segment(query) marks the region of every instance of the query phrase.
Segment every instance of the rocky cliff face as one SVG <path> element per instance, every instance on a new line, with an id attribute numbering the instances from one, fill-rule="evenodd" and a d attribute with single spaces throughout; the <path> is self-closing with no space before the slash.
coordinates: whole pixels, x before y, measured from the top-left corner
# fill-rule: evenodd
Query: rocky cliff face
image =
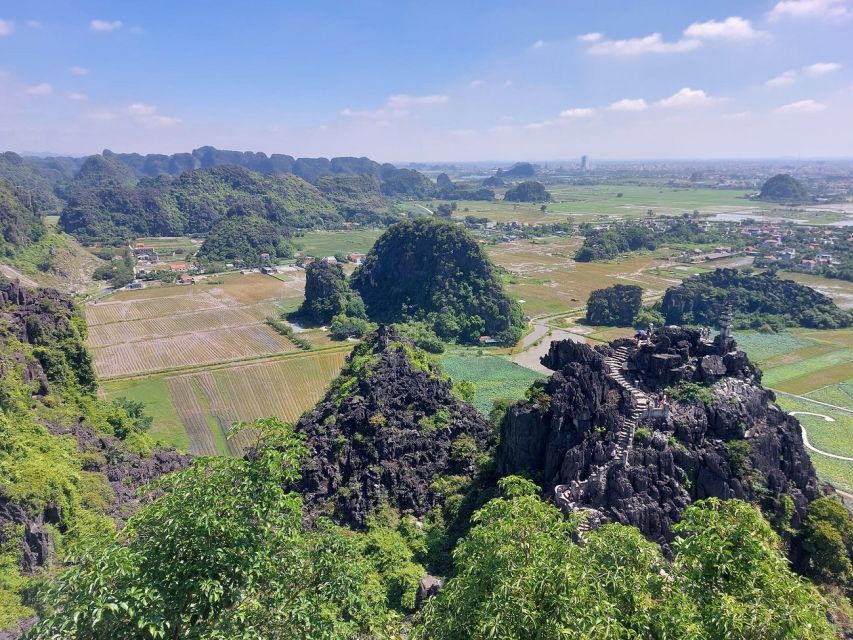
<path id="1" fill-rule="evenodd" d="M 303 464 L 303 479 L 300 487 L 312 514 L 329 513 L 341 521 L 361 527 L 373 511 L 386 502 L 401 512 L 422 516 L 435 506 L 441 495 L 441 484 L 470 478 L 475 474 L 477 457 L 495 443 L 491 426 L 472 406 L 456 398 L 452 392 L 452 383 L 431 364 L 428 356 L 390 328 L 381 327 L 377 332 L 363 341 L 351 354 L 339 378 L 335 380 L 323 400 L 299 421 L 296 428 L 307 436 L 308 455 Z"/>
<path id="2" fill-rule="evenodd" d="M 564 487 L 563 508 L 584 509 L 595 523 L 611 521 L 637 526 L 651 539 L 664 544 L 672 539 L 672 526 L 690 502 L 707 497 L 738 498 L 758 504 L 771 520 L 796 527 L 804 517 L 808 503 L 820 495 L 819 484 L 802 442 L 799 423 L 775 406 L 773 393 L 760 386 L 760 374 L 729 341 L 703 342 L 696 331 L 681 329 L 658 330 L 651 342 L 637 346 L 629 339 L 594 348 L 568 341 L 554 343 L 542 363 L 556 372 L 539 386 L 532 400 L 511 407 L 504 421 L 497 462 L 503 474 L 528 472 L 540 483 L 544 495 L 554 498 L 554 487 Z"/>
<path id="3" fill-rule="evenodd" d="M 3 475 L 8 478 L 17 475 L 19 462 L 9 442 L 19 430 L 46 431 L 45 437 L 74 436 L 83 472 L 103 473 L 111 490 L 105 511 L 120 524 L 135 511 L 138 504 L 136 489 L 161 475 L 187 466 L 191 459 L 172 450 L 156 450 L 148 457 L 129 452 L 118 438 L 97 433 L 88 422 L 83 410 L 64 396 L 85 396 L 92 401 L 96 380 L 88 353 L 83 345 L 81 331 L 73 301 L 51 289 L 30 289 L 0 277 L 0 429 L 4 458 Z M 55 501 L 44 504 L 20 504 L 14 501 L 0 478 L 0 549 L 15 538 L 20 540 L 20 570 L 29 575 L 47 562 L 54 549 L 49 527 L 65 532 L 67 516 Z"/>

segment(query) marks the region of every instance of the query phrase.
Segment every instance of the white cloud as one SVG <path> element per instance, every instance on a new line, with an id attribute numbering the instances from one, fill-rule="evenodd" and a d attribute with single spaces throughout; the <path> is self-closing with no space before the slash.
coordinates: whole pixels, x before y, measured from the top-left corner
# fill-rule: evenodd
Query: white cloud
<path id="1" fill-rule="evenodd" d="M 585 34 L 579 35 L 577 38 L 578 41 L 588 43 L 597 42 L 603 38 L 603 34 L 599 32 L 591 32 Z"/>
<path id="2" fill-rule="evenodd" d="M 405 108 L 417 105 L 437 105 L 446 104 L 451 99 L 446 95 L 435 95 L 413 96 L 403 94 L 391 96 L 388 101 L 388 106 L 392 108 Z"/>
<path id="3" fill-rule="evenodd" d="M 842 65 L 832 62 L 827 63 L 815 63 L 804 68 L 804 72 L 809 76 L 814 77 L 822 76 L 831 73 L 840 69 Z"/>
<path id="4" fill-rule="evenodd" d="M 345 117 L 355 117 L 385 121 L 395 118 L 401 118 L 409 115 L 411 107 L 443 105 L 450 101 L 450 97 L 446 95 L 435 95 L 413 96 L 405 94 L 391 95 L 383 106 L 374 110 L 354 110 L 350 108 L 346 108 L 341 111 L 341 115 Z"/>
<path id="5" fill-rule="evenodd" d="M 151 126 L 171 126 L 181 121 L 176 118 L 158 114 L 156 106 L 139 103 L 134 103 L 127 108 L 127 112 L 133 120 L 140 124 Z"/>
<path id="6" fill-rule="evenodd" d="M 751 40 L 768 36 L 765 32 L 756 30 L 748 20 L 738 16 L 733 16 L 721 21 L 712 20 L 701 23 L 693 23 L 684 30 L 684 37 L 689 38 L 694 38 L 702 40 L 727 40 L 738 41 Z"/>
<path id="7" fill-rule="evenodd" d="M 119 20 L 115 20 L 111 21 L 109 20 L 93 19 L 90 23 L 90 30 L 97 32 L 110 32 L 119 29 L 123 26 L 123 22 Z"/>
<path id="8" fill-rule="evenodd" d="M 85 94 L 77 92 L 68 92 L 67 97 L 71 100 L 75 102 L 80 102 L 85 101 L 89 98 Z"/>
<path id="9" fill-rule="evenodd" d="M 561 118 L 568 118 L 572 119 L 577 118 L 585 118 L 593 116 L 595 113 L 595 109 L 591 108 L 572 108 L 563 111 L 559 114 Z"/>
<path id="10" fill-rule="evenodd" d="M 12 21 L 0 19 L 0 36 L 6 36 L 10 35 L 14 32 L 15 28 L 15 23 Z"/>
<path id="11" fill-rule="evenodd" d="M 48 83 L 40 83 L 40 84 L 29 86 L 25 88 L 25 92 L 29 95 L 38 96 L 43 96 L 50 95 L 53 91 L 53 87 Z"/>
<path id="12" fill-rule="evenodd" d="M 524 128 L 528 130 L 540 130 L 552 126 L 555 122 L 551 120 L 546 120 L 539 122 L 535 122 L 524 125 Z"/>
<path id="13" fill-rule="evenodd" d="M 769 87 L 778 87 L 793 84 L 797 78 L 797 72 L 794 70 L 788 70 L 777 76 L 766 81 L 765 85 Z"/>
<path id="14" fill-rule="evenodd" d="M 843 0 L 780 0 L 768 14 L 770 19 L 775 20 L 783 17 L 800 18 L 836 18 L 848 16 L 848 10 Z"/>
<path id="15" fill-rule="evenodd" d="M 43 26 L 41 22 L 37 20 L 31 19 L 26 21 L 27 28 L 28 27 L 34 29 L 39 29 Z"/>
<path id="16" fill-rule="evenodd" d="M 678 53 L 690 51 L 702 46 L 702 42 L 697 39 L 683 39 L 673 42 L 665 42 L 660 33 L 654 33 L 644 37 L 621 40 L 600 40 L 588 48 L 588 52 L 595 55 L 636 56 L 651 53 Z"/>
<path id="17" fill-rule="evenodd" d="M 86 76 L 89 72 L 88 68 L 80 66 L 73 66 L 68 69 L 70 73 L 75 76 Z"/>
<path id="18" fill-rule="evenodd" d="M 468 83 L 468 87 L 471 88 L 477 88 L 482 86 L 486 83 L 483 80 L 479 79 L 475 79 Z"/>
<path id="19" fill-rule="evenodd" d="M 610 111 L 621 112 L 638 112 L 648 109 L 648 104 L 643 98 L 633 99 L 625 98 L 612 103 L 606 108 Z"/>
<path id="20" fill-rule="evenodd" d="M 532 48 L 537 49 L 544 48 L 545 44 L 544 40 L 539 40 L 535 41 L 532 46 Z"/>
<path id="21" fill-rule="evenodd" d="M 701 90 L 695 90 L 686 87 L 681 89 L 673 95 L 659 101 L 657 105 L 664 108 L 687 108 L 704 107 L 709 106 L 717 102 L 717 99 L 707 95 L 705 91 Z"/>
<path id="22" fill-rule="evenodd" d="M 812 99 L 806 99 L 784 105 L 776 109 L 774 113 L 789 115 L 811 114 L 820 112 L 826 109 L 826 105 L 823 104 Z"/>

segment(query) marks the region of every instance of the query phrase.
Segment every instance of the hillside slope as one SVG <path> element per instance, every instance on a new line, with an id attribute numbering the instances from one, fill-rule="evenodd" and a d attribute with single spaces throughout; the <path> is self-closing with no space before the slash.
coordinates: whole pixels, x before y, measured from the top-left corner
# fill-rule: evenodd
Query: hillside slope
<path id="1" fill-rule="evenodd" d="M 476 471 L 477 457 L 495 444 L 492 428 L 477 410 L 453 394 L 451 381 L 439 371 L 425 352 L 419 350 L 389 327 L 382 327 L 353 350 L 341 374 L 332 384 L 324 399 L 297 423 L 296 430 L 306 434 L 309 453 L 304 462 L 301 491 L 313 513 L 333 513 L 338 520 L 362 526 L 384 503 L 404 513 L 422 517 L 439 504 L 444 494 L 442 483 L 471 480 Z"/>

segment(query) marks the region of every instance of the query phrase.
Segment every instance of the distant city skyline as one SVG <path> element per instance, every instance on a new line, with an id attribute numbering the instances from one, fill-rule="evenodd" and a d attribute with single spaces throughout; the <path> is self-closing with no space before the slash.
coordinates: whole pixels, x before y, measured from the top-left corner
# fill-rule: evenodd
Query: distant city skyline
<path id="1" fill-rule="evenodd" d="M 245 4 L 81 1 L 67 4 L 37 0 L 0 7 L 0 150 L 82 155 L 108 148 L 116 152 L 175 153 L 203 146 L 305 156 L 366 156 L 388 162 L 578 161 L 695 159 L 850 158 L 853 151 L 853 0 L 772 0 L 704 3 L 543 0 L 520 4 L 502 0 L 469 3 L 363 2 L 251 2 Z"/>

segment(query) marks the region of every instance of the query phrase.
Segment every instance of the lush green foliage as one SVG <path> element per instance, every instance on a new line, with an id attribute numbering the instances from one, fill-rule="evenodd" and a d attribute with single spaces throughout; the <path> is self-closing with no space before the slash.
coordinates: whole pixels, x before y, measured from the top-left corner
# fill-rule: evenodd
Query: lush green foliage
<path id="1" fill-rule="evenodd" d="M 323 260 L 316 260 L 307 265 L 306 272 L 305 299 L 296 315 L 314 324 L 329 324 L 335 316 L 342 314 L 354 318 L 365 319 L 365 312 L 364 305 L 359 295 L 351 290 L 346 277 L 340 264 Z"/>
<path id="2" fill-rule="evenodd" d="M 604 325 L 631 326 L 640 310 L 642 303 L 642 288 L 635 285 L 624 285 L 618 284 L 607 288 L 592 291 L 587 302 L 587 314 L 586 321 L 593 325 Z"/>
<path id="3" fill-rule="evenodd" d="M 38 212 L 38 205 L 32 196 L 22 189 L 14 187 L 7 181 L 0 179 L 0 256 L 5 257 L 14 256 L 20 248 L 39 241 L 45 235 L 47 231 Z"/>
<path id="4" fill-rule="evenodd" d="M 209 262 L 221 262 L 234 261 L 254 267 L 262 263 L 261 253 L 268 253 L 269 264 L 275 264 L 278 260 L 292 255 L 292 248 L 287 233 L 279 226 L 267 220 L 254 215 L 233 215 L 218 222 L 213 226 L 198 252 L 199 260 Z"/>
<path id="5" fill-rule="evenodd" d="M 71 303 L 42 294 L 37 309 L 28 309 L 22 340 L 17 328 L 7 320 L 0 328 L 0 451 L 0 502 L 23 508 L 28 514 L 43 514 L 50 508 L 58 517 L 49 527 L 53 549 L 59 553 L 84 540 L 98 539 L 111 533 L 114 522 L 104 514 L 113 499 L 113 493 L 99 467 L 107 463 L 101 453 L 79 452 L 77 440 L 72 435 L 54 436 L 52 430 L 67 432 L 80 424 L 91 425 L 96 431 L 123 439 L 126 445 L 140 452 L 149 452 L 152 443 L 146 433 L 151 423 L 138 404 L 124 400 L 108 403 L 95 398 L 96 381 L 92 365 L 83 343 L 85 326 Z M 33 612 L 24 604 L 23 594 L 31 592 L 33 579 L 22 577 L 19 568 L 24 523 L 17 526 L 8 522 L 0 533 L 0 629 Z M 13 301 L 4 308 L 11 316 L 22 311 Z M 41 370 L 47 376 L 49 388 L 44 388 L 37 373 Z"/>
<path id="6" fill-rule="evenodd" d="M 455 225 L 424 218 L 395 224 L 380 237 L 362 264 L 353 275 L 352 286 L 361 294 L 371 319 L 380 322 L 398 322 L 413 319 L 422 320 L 431 325 L 441 338 L 476 344 L 482 334 L 490 335 L 502 343 L 515 343 L 520 336 L 524 324 L 520 307 L 505 294 L 491 264 L 480 245 L 463 229 Z"/>
<path id="7" fill-rule="evenodd" d="M 538 487 L 525 480 L 510 477 L 499 481 L 507 498 L 493 500 L 474 515 L 475 526 L 454 551 L 458 572 L 420 614 L 416 639 L 502 638 L 689 638 L 721 640 L 729 638 L 776 639 L 832 638 L 817 592 L 791 573 L 780 550 L 780 541 L 755 508 L 738 501 L 707 500 L 688 507 L 673 549 L 676 558 L 671 562 L 635 529 L 613 524 L 587 534 L 582 547 L 572 541 L 578 520 L 564 518 L 557 509 L 537 499 Z"/>
<path id="8" fill-rule="evenodd" d="M 849 590 L 853 587 L 853 520 L 850 514 L 839 499 L 830 497 L 823 497 L 810 504 L 807 518 L 801 534 L 803 549 L 805 553 L 804 563 L 806 572 L 820 581 L 838 585 Z"/>
<path id="9" fill-rule="evenodd" d="M 777 174 L 768 179 L 762 186 L 758 199 L 779 202 L 805 202 L 808 198 L 808 194 L 803 184 L 799 181 L 789 174 Z"/>
<path id="10" fill-rule="evenodd" d="M 313 186 L 294 176 L 261 174 L 237 167 L 224 166 L 186 172 L 175 178 L 165 177 L 143 179 L 134 187 L 112 182 L 74 189 L 70 199 L 60 218 L 61 228 L 87 242 L 115 242 L 141 236 L 176 236 L 195 233 L 206 233 L 230 213 L 259 216 L 282 228 L 334 227 L 341 224 L 343 218 L 332 203 Z"/>
<path id="11" fill-rule="evenodd" d="M 269 418 L 250 425 L 260 433 L 260 440 L 248 458 L 199 458 L 189 469 L 161 479 L 151 488 L 163 494 L 141 509 L 114 541 L 87 549 L 44 596 L 47 615 L 30 636 L 35 639 L 61 637 L 130 639 L 153 638 L 340 638 L 362 633 L 382 633 L 390 621 L 381 584 L 369 560 L 363 556 L 360 540 L 323 522 L 310 533 L 303 528 L 301 498 L 285 488 L 298 479 L 298 461 L 305 450 L 291 426 Z"/>
<path id="12" fill-rule="evenodd" d="M 343 340 L 349 338 L 360 338 L 376 330 L 377 325 L 364 318 L 349 316 L 344 313 L 339 313 L 333 317 L 329 327 L 329 334 L 333 339 Z"/>
<path id="13" fill-rule="evenodd" d="M 645 225 L 632 222 L 618 223 L 601 229 L 588 224 L 581 225 L 580 230 L 585 237 L 583 244 L 576 254 L 575 259 L 580 262 L 586 262 L 612 259 L 624 253 L 641 250 L 653 250 L 662 245 L 682 243 L 703 244 L 725 241 L 732 245 L 742 244 L 743 240 L 736 236 L 730 237 L 724 232 L 722 226 L 702 224 L 686 215 L 681 217 L 654 221 Z"/>
<path id="14" fill-rule="evenodd" d="M 761 328 L 771 322 L 781 326 L 800 326 L 820 328 L 836 328 L 850 326 L 853 322 L 853 311 L 839 309 L 830 298 L 809 287 L 790 280 L 781 279 L 769 271 L 756 275 L 735 269 L 725 268 L 693 276 L 687 279 L 680 285 L 667 290 L 662 303 L 662 312 L 669 324 L 692 324 L 717 325 L 726 301 L 732 303 L 735 315 L 735 325 L 739 328 Z"/>
<path id="15" fill-rule="evenodd" d="M 307 339 L 295 332 L 292 326 L 274 317 L 267 317 L 264 322 L 280 334 L 286 337 L 297 346 L 301 349 L 307 351 L 312 348 L 311 342 Z"/>
<path id="16" fill-rule="evenodd" d="M 435 194 L 435 185 L 424 175 L 415 170 L 391 168 L 383 171 L 382 177 L 383 181 L 381 189 L 384 195 L 408 199 L 429 199 Z"/>
<path id="17" fill-rule="evenodd" d="M 534 181 L 524 181 L 509 189 L 504 196 L 504 200 L 515 202 L 549 202 L 551 199 L 551 195 L 540 182 Z"/>

